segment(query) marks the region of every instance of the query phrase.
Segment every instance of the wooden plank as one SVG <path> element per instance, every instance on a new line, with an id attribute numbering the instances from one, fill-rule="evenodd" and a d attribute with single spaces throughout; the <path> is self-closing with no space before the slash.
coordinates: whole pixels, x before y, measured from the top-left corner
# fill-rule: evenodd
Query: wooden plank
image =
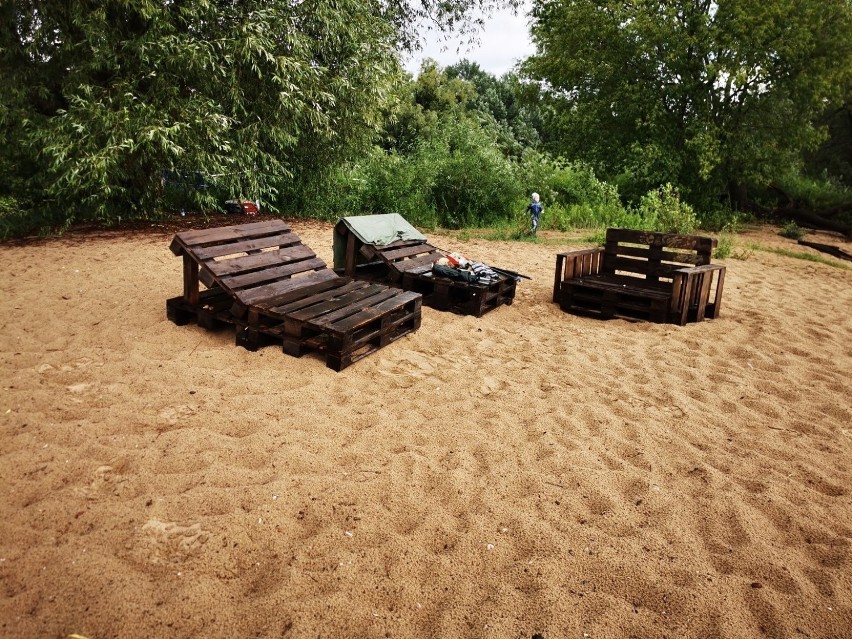
<path id="1" fill-rule="evenodd" d="M 378 304 L 354 314 L 338 320 L 332 324 L 328 322 L 323 318 L 317 322 L 310 322 L 311 325 L 321 325 L 328 330 L 338 334 L 346 334 L 380 317 L 390 311 L 398 310 L 407 304 L 416 301 L 421 295 L 411 292 L 402 292 Z"/>
<path id="2" fill-rule="evenodd" d="M 179 233 L 175 236 L 185 247 L 190 248 L 202 245 L 238 240 L 289 231 L 290 227 L 281 220 L 269 220 L 253 223 L 188 231 Z"/>
<path id="3" fill-rule="evenodd" d="M 199 273 L 198 264 L 192 259 L 190 255 L 183 254 L 183 270 L 184 292 L 184 297 L 188 303 L 194 305 L 198 303 L 199 295 Z"/>
<path id="4" fill-rule="evenodd" d="M 275 247 L 286 247 L 301 244 L 300 238 L 290 231 L 265 237 L 248 239 L 231 243 L 214 245 L 202 248 L 192 249 L 197 259 L 203 261 L 223 256 L 254 252 Z"/>
<path id="5" fill-rule="evenodd" d="M 389 266 L 401 273 L 407 272 L 411 270 L 417 269 L 428 264 L 430 267 L 439 258 L 435 253 L 396 262 L 390 262 Z"/>
<path id="6" fill-rule="evenodd" d="M 718 241 L 714 238 L 700 236 L 653 232 L 630 229 L 618 229 L 612 228 L 607 230 L 606 237 L 606 242 L 621 242 L 654 246 L 692 250 L 702 253 L 711 253 Z"/>
<path id="7" fill-rule="evenodd" d="M 421 276 L 425 275 L 431 277 L 432 264 L 425 264 L 418 267 L 412 268 L 406 268 L 405 273 L 410 275 Z"/>
<path id="8" fill-rule="evenodd" d="M 373 291 L 373 295 L 367 299 L 356 301 L 334 310 L 314 319 L 307 321 L 311 326 L 324 329 L 328 328 L 333 324 L 340 321 L 371 308 L 377 308 L 378 304 L 390 298 L 394 298 L 402 294 L 399 289 L 378 285 L 382 288 L 377 291 Z"/>
<path id="9" fill-rule="evenodd" d="M 635 296 L 643 296 L 651 298 L 664 299 L 669 299 L 671 295 L 671 291 L 658 288 L 652 288 L 641 285 L 631 285 L 624 283 L 611 282 L 594 278 L 582 279 L 574 280 L 570 281 L 579 288 L 595 289 L 605 291 L 610 291 Z"/>
<path id="10" fill-rule="evenodd" d="M 298 295 L 299 290 L 316 284 L 343 279 L 331 270 L 320 270 L 270 284 L 235 292 L 235 296 L 238 301 L 247 306 L 263 301 L 270 303 L 284 304 L 282 298 L 290 297 L 285 301 L 291 301 L 296 298 L 291 296 L 294 292 Z M 323 287 L 322 291 L 330 287 Z M 315 293 L 319 291 L 311 291 Z"/>
<path id="11" fill-rule="evenodd" d="M 390 261 L 394 261 L 419 255 L 425 253 L 433 254 L 438 253 L 438 249 L 426 243 L 423 243 L 396 249 L 387 250 L 387 248 L 378 247 L 378 251 L 384 260 Z"/>
<path id="12" fill-rule="evenodd" d="M 673 278 L 674 274 L 683 268 L 683 266 L 629 258 L 614 257 L 607 259 L 607 266 L 614 271 L 623 271 L 637 274 L 645 276 L 649 278 L 657 278 L 662 277 L 669 278 Z"/>
<path id="13" fill-rule="evenodd" d="M 635 257 L 650 260 L 658 260 L 662 262 L 692 266 L 705 264 L 706 256 L 693 252 L 657 248 L 657 252 L 652 251 L 655 247 L 613 244 L 608 244 L 605 248 L 605 253 L 609 256 Z"/>
<path id="14" fill-rule="evenodd" d="M 344 272 L 347 276 L 351 276 L 354 274 L 356 263 L 356 258 L 355 249 L 356 237 L 353 232 L 349 232 L 347 239 L 345 257 Z"/>
<path id="15" fill-rule="evenodd" d="M 326 290 L 309 296 L 302 297 L 286 304 L 272 306 L 268 306 L 264 303 L 258 303 L 257 306 L 277 315 L 285 315 L 294 311 L 344 295 L 348 293 L 368 286 L 368 283 L 359 281 L 351 281 L 344 285 Z"/>
<path id="16" fill-rule="evenodd" d="M 326 265 L 319 257 L 311 259 L 295 261 L 280 266 L 233 276 L 225 276 L 218 279 L 223 287 L 234 291 L 245 288 L 252 287 L 268 283 L 297 274 L 315 270 L 324 269 Z"/>
<path id="17" fill-rule="evenodd" d="M 300 261 L 307 257 L 314 258 L 316 257 L 312 250 L 302 244 L 295 246 L 289 247 L 278 250 L 269 251 L 218 261 L 208 261 L 203 264 L 210 272 L 219 277 L 234 276 L 265 268 L 273 267 L 294 261 Z M 318 268 L 325 268 L 325 263 L 321 259 L 322 265 Z"/>
<path id="18" fill-rule="evenodd" d="M 349 312 L 355 307 L 362 308 L 365 304 L 372 305 L 374 301 L 381 301 L 382 297 L 396 294 L 395 290 L 379 284 L 373 284 L 365 287 L 325 301 L 317 304 L 311 305 L 300 310 L 288 313 L 288 318 L 297 321 L 304 321 L 313 320 L 333 312 Z"/>

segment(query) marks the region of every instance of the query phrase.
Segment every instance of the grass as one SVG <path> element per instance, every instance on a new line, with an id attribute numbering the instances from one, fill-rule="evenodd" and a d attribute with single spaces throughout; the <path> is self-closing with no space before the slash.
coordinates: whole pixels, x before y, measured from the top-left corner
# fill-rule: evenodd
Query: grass
<path id="1" fill-rule="evenodd" d="M 851 266 L 821 255 L 781 248 L 764 246 L 757 243 L 749 243 L 748 248 L 752 251 L 759 251 L 777 254 L 785 257 L 823 264 L 843 270 L 852 270 Z"/>

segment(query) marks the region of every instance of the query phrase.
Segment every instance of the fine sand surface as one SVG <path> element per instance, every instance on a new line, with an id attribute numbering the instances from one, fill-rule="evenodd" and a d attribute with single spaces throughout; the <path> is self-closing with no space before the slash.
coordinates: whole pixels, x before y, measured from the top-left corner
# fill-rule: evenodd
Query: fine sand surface
<path id="1" fill-rule="evenodd" d="M 459 239 L 427 231 L 432 243 L 533 277 L 520 283 L 515 301 L 477 319 L 424 309 L 421 328 L 336 374 L 316 354 L 294 359 L 272 345 L 253 353 L 235 346 L 233 332 L 174 325 L 166 319 L 165 300 L 182 292 L 181 261 L 167 250 L 172 234 L 156 230 L 0 245 L 2 290 L 0 449 L 0 638 L 186 638 L 207 637 L 438 638 L 792 638 L 849 639 L 852 628 L 852 271 L 759 250 L 746 259 L 728 259 L 721 318 L 682 327 L 567 315 L 551 302 L 555 253 L 583 245 L 552 235 L 538 244 Z M 294 231 L 330 264 L 332 226 L 293 221 Z M 738 248 L 752 242 L 814 254 L 766 227 L 737 238 Z M 807 238 L 852 249 L 848 242 L 817 234 Z"/>

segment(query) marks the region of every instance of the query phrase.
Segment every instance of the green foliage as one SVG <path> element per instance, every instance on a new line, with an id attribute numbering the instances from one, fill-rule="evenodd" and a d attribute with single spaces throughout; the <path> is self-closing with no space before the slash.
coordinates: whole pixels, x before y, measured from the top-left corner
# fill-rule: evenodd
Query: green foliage
<path id="1" fill-rule="evenodd" d="M 746 260 L 750 258 L 754 251 L 752 247 L 737 248 L 736 236 L 740 231 L 741 218 L 737 216 L 733 216 L 729 222 L 723 227 L 719 235 L 716 248 L 712 256 L 717 259 L 725 259 L 729 258 L 741 260 Z"/>
<path id="2" fill-rule="evenodd" d="M 541 220 L 541 228 L 565 231 L 577 228 L 586 228 L 598 226 L 633 226 L 640 222 L 639 216 L 626 210 L 621 203 L 617 189 L 612 185 L 598 179 L 590 166 L 582 162 L 570 162 L 528 149 L 523 155 L 518 169 L 520 182 L 528 187 L 528 191 L 538 191 L 546 207 Z"/>
<path id="3" fill-rule="evenodd" d="M 842 183 L 836 178 L 826 174 L 816 177 L 808 176 L 800 172 L 791 172 L 779 177 L 776 182 L 777 186 L 795 202 L 806 203 L 807 208 L 814 210 L 820 210 L 836 208 L 852 210 L 852 188 Z"/>
<path id="4" fill-rule="evenodd" d="M 148 217 L 170 202 L 162 178 L 166 168 L 184 176 L 201 172 L 216 188 L 212 190 L 185 189 L 188 202 L 203 210 L 216 206 L 222 195 L 261 198 L 267 208 L 275 208 L 290 179 L 309 181 L 361 148 L 380 123 L 379 106 L 385 102 L 388 84 L 400 71 L 394 48 L 398 33 L 377 11 L 365 11 L 361 0 L 287 2 L 250 0 L 234 3 L 192 1 L 176 6 L 144 0 L 110 0 L 101 3 L 44 1 L 20 2 L 2 10 L 9 26 L 0 30 L 0 65 L 4 70 L 4 91 L 0 98 L 1 167 L 12 175 L 14 194 L 32 193 L 34 209 L 48 212 L 59 225 L 85 219 L 107 224 L 129 217 Z"/>
<path id="5" fill-rule="evenodd" d="M 783 237 L 790 239 L 797 240 L 797 241 L 801 239 L 806 235 L 806 231 L 797 225 L 794 221 L 790 221 L 782 227 L 779 233 Z"/>
<path id="6" fill-rule="evenodd" d="M 584 0 L 537 0 L 534 4 L 532 34 L 538 53 L 523 64 L 524 74 L 541 85 L 557 152 L 590 162 L 632 202 L 653 186 L 669 182 L 678 185 L 686 198 L 705 207 L 743 184 L 764 184 L 799 162 L 803 152 L 818 145 L 825 133 L 816 123 L 826 110 L 840 103 L 852 72 L 852 11 L 847 0 L 734 0 L 722 3 L 679 0 L 667 3 Z"/>
<path id="7" fill-rule="evenodd" d="M 593 244 L 597 246 L 604 246 L 606 239 L 606 228 L 600 228 L 602 229 L 597 229 L 594 233 L 584 238 L 585 241 Z"/>
<path id="8" fill-rule="evenodd" d="M 765 247 L 759 245 L 753 248 L 783 256 L 806 261 L 819 263 L 843 270 L 850 270 L 850 266 L 837 260 L 833 260 L 824 256 L 816 254 L 797 251 L 776 247 Z"/>
<path id="9" fill-rule="evenodd" d="M 727 228 L 735 228 L 739 229 L 743 224 L 749 221 L 753 221 L 753 216 L 742 212 L 736 211 L 726 206 L 717 205 L 711 208 L 703 210 L 697 212 L 699 222 L 698 227 L 706 231 L 720 232 Z"/>
<path id="10" fill-rule="evenodd" d="M 697 226 L 697 217 L 691 206 L 681 200 L 678 190 L 668 183 L 658 189 L 652 190 L 642 197 L 639 208 L 640 214 L 650 228 L 657 231 L 685 234 L 691 234 Z"/>
<path id="11" fill-rule="evenodd" d="M 374 213 L 398 212 L 415 225 L 431 227 L 457 228 L 495 224 L 511 215 L 514 204 L 522 194 L 512 163 L 502 155 L 493 138 L 473 120 L 448 117 L 441 128 L 432 129 L 429 136 L 420 139 L 415 148 L 407 154 L 375 148 L 361 160 L 350 165 L 346 183 L 339 177 L 336 185 L 323 190 L 341 193 L 334 203 L 337 213 L 369 212 Z"/>

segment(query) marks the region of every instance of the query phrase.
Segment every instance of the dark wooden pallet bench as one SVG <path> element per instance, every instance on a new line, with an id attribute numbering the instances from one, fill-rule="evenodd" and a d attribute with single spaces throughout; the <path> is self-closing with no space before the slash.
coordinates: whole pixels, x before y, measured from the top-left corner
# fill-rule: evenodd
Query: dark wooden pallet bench
<path id="1" fill-rule="evenodd" d="M 178 325 L 194 321 L 209 329 L 231 324 L 236 328 L 236 343 L 252 351 L 269 342 L 281 344 L 285 353 L 296 356 L 315 350 L 325 354 L 327 366 L 339 371 L 378 349 L 420 327 L 422 296 L 383 285 L 372 285 L 336 275 L 283 221 L 275 220 L 180 233 L 175 236 L 170 247 L 174 254 L 183 257 L 184 295 L 167 300 L 167 317 Z"/>
<path id="2" fill-rule="evenodd" d="M 711 263 L 712 252 L 717 242 L 714 238 L 623 229 L 607 229 L 605 247 L 557 254 L 553 301 L 566 311 L 609 318 L 615 317 L 632 320 L 682 324 L 719 317 L 726 267 Z"/>
<path id="3" fill-rule="evenodd" d="M 446 255 L 443 251 L 422 240 L 400 240 L 381 246 L 363 243 L 344 225 L 337 225 L 335 233 L 346 234 L 346 260 L 341 273 L 359 279 L 382 282 L 423 295 L 423 305 L 439 310 L 479 317 L 503 304 L 512 305 L 515 296 L 517 281 L 514 277 L 501 274 L 498 281 L 486 284 L 468 282 L 434 275 L 432 271 L 433 262 Z"/>

